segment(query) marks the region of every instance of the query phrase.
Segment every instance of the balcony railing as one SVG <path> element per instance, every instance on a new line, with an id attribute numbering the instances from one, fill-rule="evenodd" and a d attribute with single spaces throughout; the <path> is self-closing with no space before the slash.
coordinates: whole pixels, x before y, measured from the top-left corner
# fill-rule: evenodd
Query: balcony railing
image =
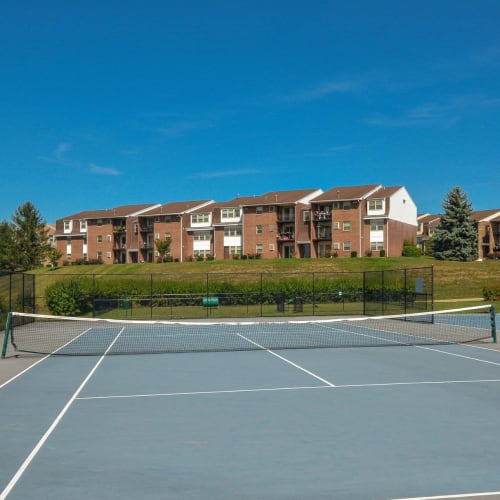
<path id="1" fill-rule="evenodd" d="M 279 233 L 277 236 L 277 240 L 280 241 L 294 241 L 295 239 L 295 234 L 293 233 Z"/>
<path id="2" fill-rule="evenodd" d="M 324 220 L 331 220 L 332 216 L 331 212 L 319 211 L 315 211 L 314 214 L 314 219 L 315 221 Z"/>

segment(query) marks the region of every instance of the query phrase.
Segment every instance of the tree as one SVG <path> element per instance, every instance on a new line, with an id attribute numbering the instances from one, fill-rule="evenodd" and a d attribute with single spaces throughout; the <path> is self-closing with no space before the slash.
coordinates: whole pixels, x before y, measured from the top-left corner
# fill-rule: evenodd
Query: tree
<path id="1" fill-rule="evenodd" d="M 48 243 L 48 232 L 46 228 L 46 224 L 37 208 L 31 202 L 27 202 L 17 208 L 12 218 L 14 230 L 14 237 L 16 256 L 16 268 L 24 271 L 33 269 L 42 265 L 43 261 L 51 247 Z"/>
<path id="2" fill-rule="evenodd" d="M 157 240 L 155 241 L 155 245 L 159 255 L 159 261 L 163 263 L 164 262 L 166 261 L 167 257 L 170 252 L 170 248 L 172 239 L 170 236 L 166 236 L 164 240 Z"/>
<path id="3" fill-rule="evenodd" d="M 466 261 L 476 259 L 478 255 L 477 244 L 478 239 L 477 226 L 475 222 L 470 219 L 472 211 L 472 206 L 468 201 L 468 197 L 460 187 L 455 187 L 448 193 L 443 202 L 444 213 L 441 217 L 441 221 L 432 238 L 432 246 L 433 254 L 436 259 L 443 260 Z"/>
<path id="4" fill-rule="evenodd" d="M 16 266 L 16 256 L 14 235 L 15 235 L 14 227 L 10 223 L 6 221 L 2 221 L 0 224 L 0 269 L 10 270 L 11 271 L 15 270 Z"/>

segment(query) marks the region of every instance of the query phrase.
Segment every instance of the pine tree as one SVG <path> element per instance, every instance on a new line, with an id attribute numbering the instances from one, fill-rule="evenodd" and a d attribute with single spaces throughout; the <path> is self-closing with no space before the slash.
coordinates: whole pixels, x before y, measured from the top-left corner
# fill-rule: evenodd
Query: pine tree
<path id="1" fill-rule="evenodd" d="M 432 238 L 432 247 L 434 258 L 441 260 L 467 261 L 476 259 L 478 255 L 477 244 L 478 239 L 477 224 L 470 219 L 472 211 L 472 206 L 468 201 L 467 194 L 463 192 L 460 187 L 454 187 L 447 195 L 444 200 L 442 205 L 444 213 L 441 217 L 441 221 Z"/>
<path id="2" fill-rule="evenodd" d="M 14 227 L 8 221 L 2 221 L 0 224 L 0 269 L 13 271 L 16 267 L 16 254 L 14 237 L 15 233 Z"/>
<path id="3" fill-rule="evenodd" d="M 14 230 L 14 237 L 16 253 L 16 268 L 25 271 L 40 267 L 50 248 L 45 222 L 37 208 L 29 201 L 18 207 L 12 218 Z"/>

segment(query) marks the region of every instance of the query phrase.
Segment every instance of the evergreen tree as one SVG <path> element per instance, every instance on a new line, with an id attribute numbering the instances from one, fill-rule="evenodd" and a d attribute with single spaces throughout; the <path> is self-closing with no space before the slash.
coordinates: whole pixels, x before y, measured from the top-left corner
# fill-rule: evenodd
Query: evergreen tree
<path id="1" fill-rule="evenodd" d="M 16 268 L 25 271 L 40 267 L 50 248 L 48 241 L 48 234 L 45 222 L 37 208 L 29 201 L 18 207 L 12 218 L 14 230 L 14 236 L 16 255 Z"/>
<path id="2" fill-rule="evenodd" d="M 443 202 L 444 213 L 441 217 L 441 221 L 432 238 L 432 247 L 434 258 L 441 260 L 468 261 L 476 259 L 478 255 L 477 244 L 478 239 L 477 226 L 476 222 L 471 220 L 472 206 L 468 201 L 468 197 L 460 187 L 455 187 L 448 193 Z"/>
<path id="3" fill-rule="evenodd" d="M 10 223 L 6 221 L 2 221 L 0 224 L 0 269 L 13 271 L 16 267 L 16 256 L 14 234 L 15 236 L 14 227 Z"/>

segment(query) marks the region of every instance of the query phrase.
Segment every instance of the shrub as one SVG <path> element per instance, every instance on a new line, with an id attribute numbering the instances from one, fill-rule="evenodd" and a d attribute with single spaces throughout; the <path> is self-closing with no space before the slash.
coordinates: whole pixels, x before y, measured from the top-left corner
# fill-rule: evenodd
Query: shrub
<path id="1" fill-rule="evenodd" d="M 402 257 L 419 257 L 423 254 L 422 253 L 421 249 L 411 242 L 405 240 L 403 243 Z"/>
<path id="2" fill-rule="evenodd" d="M 381 257 L 385 257 L 386 253 L 385 250 L 380 250 L 379 256 Z"/>
<path id="3" fill-rule="evenodd" d="M 66 282 L 60 281 L 46 288 L 45 292 L 47 305 L 52 314 L 64 316 L 78 316 L 92 311 L 92 304 L 89 284 L 93 285 L 83 280 L 72 279 Z"/>
<path id="4" fill-rule="evenodd" d="M 496 301 L 500 300 L 500 282 L 495 282 L 483 288 L 483 296 L 485 300 L 490 301 Z"/>
<path id="5" fill-rule="evenodd" d="M 351 255 L 350 253 L 351 258 L 356 258 L 357 256 L 357 251 L 351 251 Z"/>

